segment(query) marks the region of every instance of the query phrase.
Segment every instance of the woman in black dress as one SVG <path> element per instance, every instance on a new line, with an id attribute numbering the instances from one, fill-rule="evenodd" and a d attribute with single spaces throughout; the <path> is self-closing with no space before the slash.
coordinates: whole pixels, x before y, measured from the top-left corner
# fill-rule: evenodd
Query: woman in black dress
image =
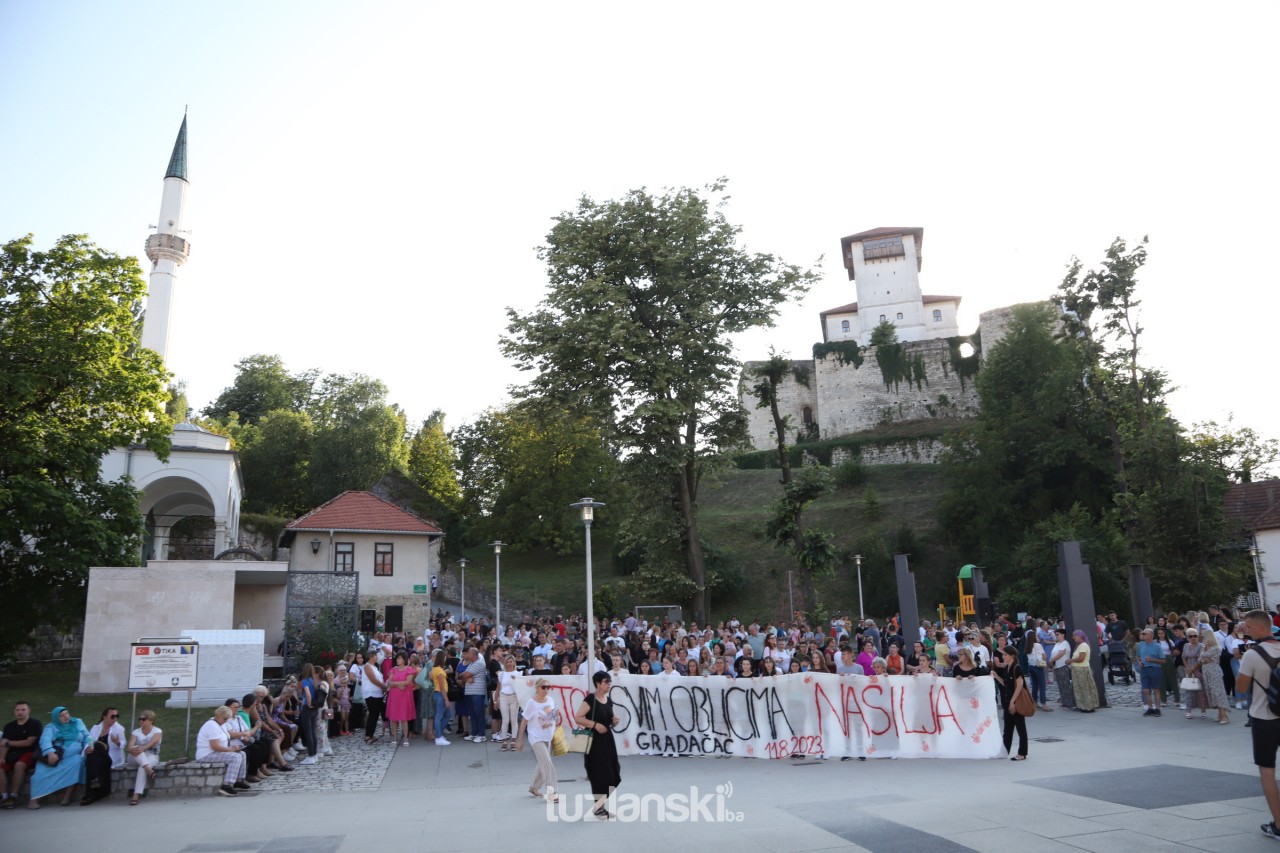
<path id="1" fill-rule="evenodd" d="M 610 816 L 605 807 L 605 801 L 613 789 L 620 785 L 621 779 L 619 761 L 611 727 L 618 724 L 619 719 L 615 714 L 610 697 L 611 679 L 607 672 L 596 672 L 593 677 L 595 693 L 587 697 L 577 710 L 575 719 L 577 726 L 592 731 L 590 750 L 584 755 L 584 765 L 595 800 L 594 815 L 606 821 Z"/>
<path id="2" fill-rule="evenodd" d="M 1004 746 L 1013 761 L 1026 760 L 1028 739 L 1025 717 L 1017 712 L 1015 702 L 1018 695 L 1026 691 L 1025 679 L 1017 659 L 1015 647 L 1005 646 L 998 650 L 993 672 L 1000 686 L 1000 701 L 1003 708 L 1003 736 Z M 1011 752 L 1014 732 L 1018 734 L 1018 751 L 1016 755 Z"/>

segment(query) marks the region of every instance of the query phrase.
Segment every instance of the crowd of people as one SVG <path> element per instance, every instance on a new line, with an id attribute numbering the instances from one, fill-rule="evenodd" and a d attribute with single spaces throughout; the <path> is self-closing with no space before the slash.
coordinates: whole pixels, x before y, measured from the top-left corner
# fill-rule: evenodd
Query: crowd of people
<path id="1" fill-rule="evenodd" d="M 274 693 L 260 685 L 239 699 L 228 698 L 198 730 L 195 759 L 227 765 L 219 794 L 231 797 L 274 774 L 315 765 L 334 753 L 329 739 L 361 733 L 365 742 L 408 747 L 416 740 L 443 748 L 458 740 L 497 743 L 502 751 L 522 751 L 527 738 L 537 767 L 529 793 L 554 798 L 557 782 L 550 751 L 557 720 L 542 676 L 591 673 L 597 689 L 575 712 L 573 723 L 606 740 L 613 714 L 607 695 L 613 678 L 622 673 L 659 678 L 765 678 L 812 672 L 956 678 L 993 675 L 1004 714 L 1004 742 L 1012 760 L 1027 759 L 1026 715 L 1050 710 L 1047 687 L 1055 683 L 1060 707 L 1090 713 L 1100 705 L 1087 627 L 1071 629 L 1060 620 L 1000 617 L 985 626 L 948 620 L 902 626 L 896 616 L 882 622 L 839 618 L 825 624 L 726 621 L 713 626 L 673 621 L 652 624 L 631 614 L 598 620 L 595 653 L 588 665 L 586 625 L 582 618 L 533 620 L 503 628 L 437 611 L 423 635 L 380 632 L 356 640 L 354 648 L 324 667 L 307 662 Z M 1241 614 L 1221 606 L 1152 618 L 1136 632 L 1113 614 L 1097 617 L 1096 638 L 1108 665 L 1128 663 L 1141 683 L 1145 716 L 1157 716 L 1173 702 L 1191 718 L 1215 710 L 1219 723 L 1228 723 L 1230 708 L 1244 708 L 1250 695 L 1235 688 L 1243 656 L 1252 643 Z M 29 809 L 60 793 L 60 802 L 90 804 L 109 792 L 112 768 L 136 768 L 129 802 L 136 805 L 156 772 L 163 736 L 151 711 L 144 711 L 129 734 L 110 707 L 91 728 L 63 707 L 54 708 L 45 726 L 32 717 L 29 703 L 19 701 L 0 741 L 0 766 L 6 777 L 0 808 L 14 808 L 25 781 L 31 781 Z M 594 792 L 606 791 L 620 782 L 616 751 L 603 747 L 588 754 L 587 770 Z M 521 675 L 535 676 L 535 697 L 520 707 L 514 687 Z"/>

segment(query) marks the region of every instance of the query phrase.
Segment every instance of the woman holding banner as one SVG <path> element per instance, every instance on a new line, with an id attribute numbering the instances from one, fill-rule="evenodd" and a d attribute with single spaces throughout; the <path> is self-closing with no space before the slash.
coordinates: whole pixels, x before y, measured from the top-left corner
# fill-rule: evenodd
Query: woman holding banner
<path id="1" fill-rule="evenodd" d="M 620 766 L 611 727 L 619 724 L 619 718 L 615 715 L 610 697 L 612 682 L 607 672 L 596 672 L 593 677 L 595 692 L 582 702 L 576 712 L 575 721 L 579 728 L 587 729 L 591 733 L 590 746 L 584 756 L 584 765 L 595 800 L 594 816 L 607 821 L 611 816 L 605 807 L 606 798 L 621 783 Z"/>

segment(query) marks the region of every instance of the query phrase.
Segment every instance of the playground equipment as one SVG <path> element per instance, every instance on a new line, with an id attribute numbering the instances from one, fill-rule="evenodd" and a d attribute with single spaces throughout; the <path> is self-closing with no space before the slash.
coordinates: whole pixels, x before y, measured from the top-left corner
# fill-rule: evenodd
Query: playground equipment
<path id="1" fill-rule="evenodd" d="M 965 580 L 972 580 L 974 569 L 979 568 L 972 564 L 966 564 L 960 570 L 957 576 L 959 599 L 959 621 L 963 621 L 966 616 L 976 616 L 975 601 L 975 595 L 965 593 Z"/>

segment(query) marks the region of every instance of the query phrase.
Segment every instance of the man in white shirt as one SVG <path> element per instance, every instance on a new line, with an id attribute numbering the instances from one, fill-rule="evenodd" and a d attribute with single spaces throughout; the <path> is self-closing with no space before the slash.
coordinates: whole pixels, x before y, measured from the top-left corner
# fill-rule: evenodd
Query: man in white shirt
<path id="1" fill-rule="evenodd" d="M 551 660 L 555 650 L 552 643 L 547 641 L 547 636 L 543 633 L 539 633 L 538 638 L 538 643 L 533 650 L 533 655 L 542 655 L 547 661 Z"/>
<path id="2" fill-rule="evenodd" d="M 1270 823 L 1261 825 L 1262 834 L 1280 840 L 1280 789 L 1277 785 L 1275 769 L 1277 751 L 1280 747 L 1280 719 L 1271 709 L 1267 692 L 1271 679 L 1271 672 L 1280 661 L 1280 643 L 1273 638 L 1273 626 L 1269 616 L 1264 610 L 1252 610 L 1245 618 L 1246 631 L 1255 644 L 1244 653 L 1235 687 L 1237 694 L 1243 694 L 1253 689 L 1249 712 L 1254 764 L 1259 768 L 1262 790 L 1273 819 Z"/>
<path id="3" fill-rule="evenodd" d="M 249 790 L 251 786 L 245 780 L 247 767 L 246 756 L 239 750 L 229 745 L 229 739 L 224 727 L 231 716 L 231 710 L 226 706 L 220 706 L 215 710 L 213 718 L 204 723 L 198 733 L 195 758 L 199 762 L 221 763 L 226 765 L 223 784 L 217 793 L 224 796 L 235 796 L 239 790 Z"/>
<path id="4" fill-rule="evenodd" d="M 591 671 L 592 675 L 598 672 L 606 672 L 607 670 L 605 665 L 600 659 L 598 655 L 592 655 L 590 658 L 592 665 Z M 584 660 L 578 664 L 576 671 L 578 675 L 587 675 L 587 660 Z"/>

